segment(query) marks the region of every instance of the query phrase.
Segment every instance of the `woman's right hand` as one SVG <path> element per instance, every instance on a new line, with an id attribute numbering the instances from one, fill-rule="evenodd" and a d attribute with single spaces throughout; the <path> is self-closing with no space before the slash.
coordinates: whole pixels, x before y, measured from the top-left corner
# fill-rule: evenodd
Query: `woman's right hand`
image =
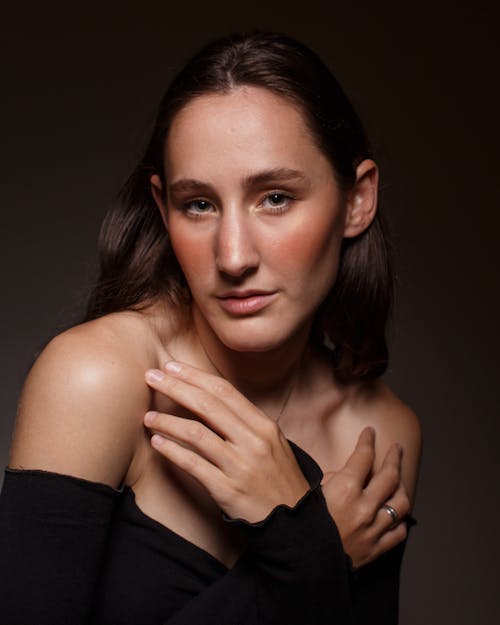
<path id="1" fill-rule="evenodd" d="M 379 470 L 373 474 L 375 455 L 375 434 L 373 428 L 365 428 L 360 434 L 355 449 L 341 470 L 336 472 L 326 472 L 322 482 L 322 489 L 330 512 L 338 528 L 345 551 L 351 558 L 354 568 L 358 568 L 372 561 L 404 540 L 408 534 L 404 518 L 410 509 L 410 502 L 401 478 L 401 464 L 402 452 L 401 447 L 395 444 L 390 447 Z M 392 507 L 397 513 L 399 521 L 395 524 L 385 505 Z"/>

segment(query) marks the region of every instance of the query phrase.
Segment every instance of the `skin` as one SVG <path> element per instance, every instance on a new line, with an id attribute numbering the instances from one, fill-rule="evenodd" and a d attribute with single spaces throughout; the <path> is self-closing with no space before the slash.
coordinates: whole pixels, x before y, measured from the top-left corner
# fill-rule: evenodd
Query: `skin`
<path id="1" fill-rule="evenodd" d="M 252 521 L 262 520 L 279 502 L 294 505 L 309 488 L 285 439 L 293 440 L 315 458 L 325 474 L 323 491 L 349 554 L 357 567 L 367 563 L 406 537 L 405 525 L 393 523 L 381 506 L 387 501 L 403 516 L 411 507 L 420 456 L 420 429 L 415 415 L 382 383 L 340 385 L 333 375 L 326 351 L 310 347 L 309 334 L 313 314 L 336 278 L 342 238 L 359 235 L 375 216 L 378 178 L 376 164 L 368 159 L 358 166 L 356 183 L 349 193 L 341 192 L 329 162 L 314 143 L 297 108 L 263 89 L 243 86 L 223 95 L 199 96 L 175 116 L 165 147 L 165 186 L 157 175 L 151 178 L 152 191 L 193 296 L 191 323 L 183 326 L 165 302 L 157 301 L 141 313 L 116 313 L 76 327 L 56 337 L 38 358 L 23 389 L 9 463 L 11 467 L 47 469 L 117 486 L 131 485 L 141 510 L 231 567 L 243 549 L 242 537 L 220 519 L 220 511 Z M 225 295 L 250 289 L 265 290 L 265 305 L 255 312 L 233 314 L 224 304 Z"/>

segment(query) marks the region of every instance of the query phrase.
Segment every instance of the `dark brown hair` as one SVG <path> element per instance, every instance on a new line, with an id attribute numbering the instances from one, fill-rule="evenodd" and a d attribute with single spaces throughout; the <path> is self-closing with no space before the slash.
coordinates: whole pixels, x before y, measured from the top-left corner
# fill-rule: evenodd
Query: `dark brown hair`
<path id="1" fill-rule="evenodd" d="M 113 312 L 130 309 L 140 310 L 163 295 L 178 306 L 186 301 L 186 285 L 150 190 L 150 177 L 155 172 L 163 179 L 163 161 L 164 143 L 174 116 L 192 99 L 207 93 L 226 93 L 237 85 L 250 85 L 263 87 L 287 99 L 299 107 L 318 146 L 329 160 L 343 189 L 348 190 L 354 184 L 357 165 L 371 154 L 362 124 L 335 78 L 314 52 L 292 38 L 272 33 L 236 34 L 209 44 L 190 60 L 173 80 L 162 99 L 150 141 L 143 157 L 119 194 L 118 200 L 105 217 L 100 236 L 100 275 L 90 297 L 85 321 Z M 337 279 L 325 301 L 318 312 L 313 335 L 323 341 L 325 333 L 335 345 L 333 362 L 338 378 L 346 382 L 381 375 L 387 367 L 385 328 L 392 301 L 392 279 L 386 241 L 379 212 L 368 229 L 355 239 L 344 239 Z"/>

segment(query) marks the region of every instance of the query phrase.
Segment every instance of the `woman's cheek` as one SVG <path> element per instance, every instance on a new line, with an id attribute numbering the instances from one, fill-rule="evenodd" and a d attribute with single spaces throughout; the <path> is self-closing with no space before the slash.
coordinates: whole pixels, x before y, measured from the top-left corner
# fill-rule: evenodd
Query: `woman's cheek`
<path id="1" fill-rule="evenodd" d="M 179 264 L 185 276 L 189 283 L 198 277 L 202 278 L 208 274 L 212 262 L 211 255 L 211 246 L 206 237 L 187 235 L 182 232 L 173 231 L 170 236 L 172 248 Z"/>
<path id="2" fill-rule="evenodd" d="M 305 220 L 301 228 L 296 231 L 281 242 L 279 253 L 282 259 L 286 259 L 290 269 L 298 275 L 308 275 L 319 281 L 324 277 L 327 282 L 332 282 L 336 276 L 339 260 L 342 240 L 341 219 L 333 219 L 316 219 Z"/>

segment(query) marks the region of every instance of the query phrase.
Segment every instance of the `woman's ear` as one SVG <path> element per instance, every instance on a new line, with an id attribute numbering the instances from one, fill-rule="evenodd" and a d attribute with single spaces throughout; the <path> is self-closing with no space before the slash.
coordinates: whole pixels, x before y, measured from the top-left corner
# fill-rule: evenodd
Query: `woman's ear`
<path id="1" fill-rule="evenodd" d="M 153 197 L 162 217 L 165 227 L 167 227 L 166 220 L 166 206 L 164 198 L 164 194 L 163 185 L 159 175 L 154 173 L 150 178 L 151 190 Z"/>
<path id="2" fill-rule="evenodd" d="M 356 170 L 356 180 L 354 186 L 349 192 L 347 202 L 347 209 L 344 233 L 344 237 L 349 238 L 356 237 L 368 228 L 375 217 L 377 209 L 378 187 L 378 168 L 374 161 L 370 159 L 365 159 L 358 166 Z"/>

